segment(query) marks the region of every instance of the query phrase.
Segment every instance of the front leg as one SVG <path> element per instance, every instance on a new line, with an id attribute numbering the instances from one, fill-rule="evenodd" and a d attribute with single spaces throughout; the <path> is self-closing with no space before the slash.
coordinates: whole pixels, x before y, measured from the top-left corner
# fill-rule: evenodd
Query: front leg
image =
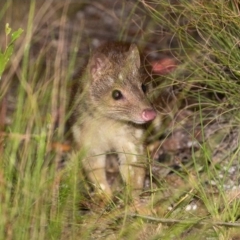
<path id="1" fill-rule="evenodd" d="M 112 196 L 112 193 L 109 185 L 107 181 L 106 172 L 106 155 L 97 155 L 99 156 L 94 156 L 85 158 L 83 162 L 83 166 L 89 180 L 95 189 L 102 199 L 103 200 L 110 200 Z"/>
<path id="2" fill-rule="evenodd" d="M 120 167 L 119 167 L 121 175 L 127 186 L 132 192 L 133 197 L 138 197 L 142 190 L 144 186 L 145 177 L 146 173 L 146 156 L 144 156 L 143 151 L 141 151 L 142 146 L 140 146 L 137 150 L 137 148 L 134 144 L 130 143 L 124 148 L 124 153 L 119 153 L 119 157 Z"/>

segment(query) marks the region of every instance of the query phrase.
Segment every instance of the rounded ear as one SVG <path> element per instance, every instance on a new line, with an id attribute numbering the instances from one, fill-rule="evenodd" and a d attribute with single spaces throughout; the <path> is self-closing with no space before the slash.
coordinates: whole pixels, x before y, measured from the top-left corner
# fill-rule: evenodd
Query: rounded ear
<path id="1" fill-rule="evenodd" d="M 129 64 L 133 64 L 138 68 L 140 68 L 140 56 L 139 51 L 136 45 L 137 44 L 132 43 L 134 44 L 131 44 L 128 52 L 127 61 L 129 61 Z"/>
<path id="2" fill-rule="evenodd" d="M 92 74 L 93 80 L 98 80 L 99 78 L 105 71 L 109 66 L 110 63 L 109 62 L 107 58 L 104 54 L 100 53 L 95 53 L 90 59 L 89 63 L 90 71 L 91 76 Z"/>

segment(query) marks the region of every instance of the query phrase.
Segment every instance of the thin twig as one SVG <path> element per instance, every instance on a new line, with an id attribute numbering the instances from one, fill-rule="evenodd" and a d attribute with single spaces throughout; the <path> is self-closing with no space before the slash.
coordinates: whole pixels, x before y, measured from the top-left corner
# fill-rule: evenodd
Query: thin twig
<path id="1" fill-rule="evenodd" d="M 163 223 L 168 224 L 176 223 L 185 224 L 192 224 L 209 225 L 222 226 L 231 227 L 235 227 L 240 228 L 240 223 L 224 222 L 216 221 L 212 221 L 200 219 L 196 219 L 182 220 L 178 219 L 160 218 L 150 216 L 146 216 L 137 214 L 129 214 L 130 217 L 139 218 L 150 221 Z"/>

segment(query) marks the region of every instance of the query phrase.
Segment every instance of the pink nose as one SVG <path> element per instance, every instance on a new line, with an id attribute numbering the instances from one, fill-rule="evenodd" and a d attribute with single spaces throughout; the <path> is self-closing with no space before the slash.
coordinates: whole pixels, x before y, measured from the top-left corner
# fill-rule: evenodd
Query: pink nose
<path id="1" fill-rule="evenodd" d="M 145 109 L 142 113 L 142 119 L 147 122 L 148 121 L 154 120 L 157 114 L 155 110 L 151 109 Z"/>

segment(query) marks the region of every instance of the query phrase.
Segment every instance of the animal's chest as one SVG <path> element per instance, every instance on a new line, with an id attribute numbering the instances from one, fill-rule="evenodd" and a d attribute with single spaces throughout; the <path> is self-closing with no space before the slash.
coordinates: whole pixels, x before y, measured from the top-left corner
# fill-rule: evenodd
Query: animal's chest
<path id="1" fill-rule="evenodd" d="M 83 145 L 90 147 L 93 151 L 94 148 L 96 153 L 100 153 L 112 151 L 116 151 L 122 149 L 122 147 L 128 145 L 128 144 L 133 145 L 141 144 L 141 140 L 143 133 L 143 129 L 137 129 L 131 126 L 113 121 L 103 121 L 95 122 L 95 121 L 90 124 L 85 125 L 83 128 L 81 142 L 82 140 Z"/>

